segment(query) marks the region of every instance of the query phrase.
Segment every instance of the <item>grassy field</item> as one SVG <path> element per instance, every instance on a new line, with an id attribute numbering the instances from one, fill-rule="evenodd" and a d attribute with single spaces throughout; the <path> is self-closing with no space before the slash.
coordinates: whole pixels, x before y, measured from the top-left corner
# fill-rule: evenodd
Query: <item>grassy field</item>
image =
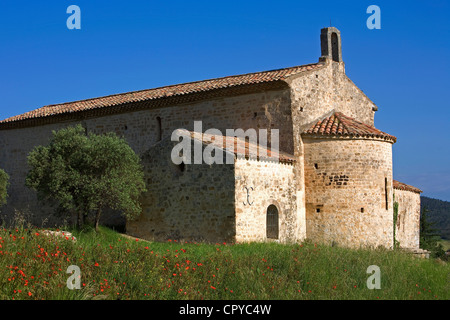
<path id="1" fill-rule="evenodd" d="M 129 238 L 103 227 L 98 234 L 92 229 L 82 231 L 72 231 L 77 241 L 64 237 L 43 236 L 42 230 L 17 228 L 13 229 L 0 229 L 0 299 L 131 299 L 135 300 L 150 299 L 204 299 L 208 300 L 225 299 L 277 300 L 306 299 L 421 299 L 446 300 L 450 299 L 449 286 L 450 264 L 430 259 L 419 259 L 403 253 L 386 250 L 353 250 L 337 247 L 330 247 L 309 243 L 285 245 L 273 243 L 227 244 L 180 243 L 175 241 L 164 243 L 155 243 Z M 370 265 L 377 265 L 380 269 L 381 289 L 368 290 L 367 279 L 371 275 L 365 272 Z M 71 274 L 65 272 L 71 264 L 80 267 L 80 289 L 71 290 L 67 288 L 67 281 Z"/>

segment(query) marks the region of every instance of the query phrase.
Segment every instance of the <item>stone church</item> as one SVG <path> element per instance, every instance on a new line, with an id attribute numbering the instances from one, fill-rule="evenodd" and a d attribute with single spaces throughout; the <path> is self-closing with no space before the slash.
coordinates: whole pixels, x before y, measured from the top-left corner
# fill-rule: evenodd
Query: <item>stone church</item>
<path id="1" fill-rule="evenodd" d="M 0 122 L 0 166 L 10 175 L 9 202 L 2 210 L 3 220 L 11 218 L 15 211 L 26 212 L 33 224 L 52 223 L 52 209 L 37 201 L 35 192 L 25 187 L 28 154 L 35 146 L 48 144 L 53 130 L 81 123 L 87 131 L 99 134 L 112 131 L 125 138 L 136 153 L 142 157 L 148 191 L 142 196 L 142 214 L 134 221 L 124 221 L 113 213 L 105 223 L 123 224 L 130 235 L 156 241 L 171 239 L 214 242 L 240 242 L 263 241 L 295 242 L 310 239 L 315 242 L 352 247 L 393 247 L 394 239 L 404 248 L 419 248 L 420 189 L 393 180 L 392 147 L 397 138 L 374 127 L 374 117 L 378 107 L 347 77 L 342 56 L 340 31 L 333 27 L 322 29 L 320 35 L 321 55 L 317 63 L 180 84 L 42 107 Z M 212 145 L 218 150 L 224 146 L 219 139 L 194 131 L 194 121 L 201 121 L 204 129 L 215 128 L 225 133 L 227 129 L 257 130 L 278 131 L 278 145 L 275 151 L 270 138 L 265 145 L 241 138 L 224 136 L 236 146 L 235 150 L 224 149 L 224 157 L 233 157 L 232 163 L 195 163 L 188 161 L 175 164 L 170 157 L 178 142 L 171 138 L 174 132 L 182 128 L 203 151 Z M 399 204 L 398 216 L 394 224 L 394 201 Z"/>

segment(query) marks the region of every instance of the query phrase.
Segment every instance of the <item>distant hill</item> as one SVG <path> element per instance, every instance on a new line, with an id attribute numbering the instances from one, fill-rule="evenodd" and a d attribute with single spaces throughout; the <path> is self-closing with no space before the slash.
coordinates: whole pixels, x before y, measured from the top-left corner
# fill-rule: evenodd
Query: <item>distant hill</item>
<path id="1" fill-rule="evenodd" d="M 421 209 L 426 208 L 429 210 L 429 220 L 435 223 L 434 227 L 440 231 L 441 237 L 445 239 L 450 240 L 450 202 L 431 198 L 423 196 L 421 196 Z"/>

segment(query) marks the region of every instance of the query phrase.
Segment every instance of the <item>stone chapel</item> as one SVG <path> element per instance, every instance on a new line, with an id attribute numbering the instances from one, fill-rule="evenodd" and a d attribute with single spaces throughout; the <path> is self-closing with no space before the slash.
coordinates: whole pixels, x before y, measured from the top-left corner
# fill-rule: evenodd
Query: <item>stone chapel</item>
<path id="1" fill-rule="evenodd" d="M 4 220 L 11 218 L 16 210 L 28 213 L 33 223 L 39 226 L 45 220 L 47 224 L 58 224 L 59 220 L 51 215 L 52 208 L 38 201 L 35 192 L 24 185 L 28 169 L 26 156 L 35 146 L 47 144 L 54 130 L 77 124 L 83 125 L 87 131 L 100 134 L 112 131 L 125 138 L 134 151 L 140 155 L 145 172 L 148 191 L 142 196 L 142 214 L 134 221 L 124 221 L 118 213 L 112 213 L 104 223 L 123 226 L 129 235 L 157 241 L 171 239 L 214 242 L 241 242 L 264 241 L 296 242 L 306 239 L 327 244 L 351 247 L 393 247 L 394 235 L 402 248 L 419 248 L 420 189 L 393 180 L 392 148 L 397 138 L 377 129 L 373 121 L 378 108 L 346 74 L 343 60 L 340 31 L 335 26 L 321 29 L 320 38 L 321 56 L 316 63 L 173 85 L 47 106 L 0 121 L 0 165 L 10 176 L 8 204 L 0 210 Z M 223 156 L 235 159 L 232 163 L 194 163 L 188 160 L 175 164 L 170 155 L 179 141 L 173 141 L 172 134 L 181 128 L 201 150 L 212 147 L 223 152 Z M 224 133 L 227 129 L 266 130 L 269 136 L 277 128 L 279 143 L 275 151 L 269 138 L 266 145 L 244 138 L 224 136 L 220 138 L 194 131 L 194 121 L 201 121 L 204 130 L 214 128 Z M 394 226 L 394 201 L 399 203 L 398 217 Z M 237 147 L 232 150 L 222 148 L 226 139 Z"/>

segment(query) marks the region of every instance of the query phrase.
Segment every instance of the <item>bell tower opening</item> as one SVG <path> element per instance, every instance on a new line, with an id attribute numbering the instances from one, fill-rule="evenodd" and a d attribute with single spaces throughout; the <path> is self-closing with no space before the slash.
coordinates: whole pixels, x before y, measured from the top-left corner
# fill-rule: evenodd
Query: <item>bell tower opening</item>
<path id="1" fill-rule="evenodd" d="M 340 62 L 339 59 L 339 51 L 338 38 L 336 33 L 334 32 L 333 31 L 331 38 L 332 57 L 332 60 L 336 62 Z"/>
<path id="2" fill-rule="evenodd" d="M 328 59 L 334 62 L 338 62 L 338 63 L 342 62 L 341 41 L 340 31 L 334 27 L 329 27 L 321 29 L 321 33 L 320 37 L 321 41 L 321 58 L 318 60 L 323 61 Z"/>

